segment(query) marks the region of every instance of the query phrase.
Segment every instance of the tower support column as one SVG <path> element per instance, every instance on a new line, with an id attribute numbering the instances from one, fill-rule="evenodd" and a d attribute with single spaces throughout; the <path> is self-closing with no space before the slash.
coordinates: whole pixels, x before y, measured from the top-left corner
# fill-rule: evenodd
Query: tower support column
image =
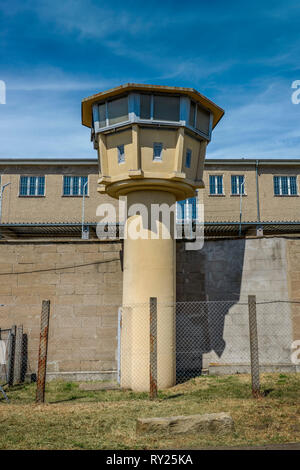
<path id="1" fill-rule="evenodd" d="M 176 243 L 174 237 L 174 212 L 176 199 L 174 194 L 164 191 L 141 190 L 129 193 L 127 199 L 128 211 L 137 212 L 139 206 L 145 209 L 138 215 L 132 215 L 126 220 L 124 247 L 123 300 L 122 336 L 121 349 L 121 386 L 130 388 L 137 391 L 149 391 L 150 377 L 149 370 L 150 348 L 150 324 L 149 301 L 150 297 L 157 297 L 157 340 L 158 388 L 165 388 L 175 385 L 175 325 L 176 273 Z M 168 207 L 171 218 L 163 217 L 161 212 L 153 212 L 153 204 L 164 205 L 165 211 Z"/>

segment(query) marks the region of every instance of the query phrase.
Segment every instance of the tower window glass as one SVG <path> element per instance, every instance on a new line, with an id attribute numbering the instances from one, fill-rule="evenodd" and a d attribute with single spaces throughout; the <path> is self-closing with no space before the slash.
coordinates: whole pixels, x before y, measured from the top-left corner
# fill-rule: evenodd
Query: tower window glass
<path id="1" fill-rule="evenodd" d="M 179 97 L 166 96 L 154 95 L 154 101 L 153 106 L 154 104 L 153 118 L 157 120 L 170 121 L 179 121 L 180 107 L 180 101 Z"/>
<path id="2" fill-rule="evenodd" d="M 112 125 L 118 123 L 123 122 L 128 120 L 128 98 L 127 96 L 111 101 L 107 102 L 108 114 L 109 124 Z"/>
<path id="3" fill-rule="evenodd" d="M 207 135 L 209 134 L 210 118 L 210 113 L 204 109 L 199 106 L 197 106 L 196 125 L 196 129 L 202 132 Z"/>
<path id="4" fill-rule="evenodd" d="M 99 124 L 100 128 L 105 127 L 106 125 L 106 104 L 104 103 L 102 104 L 100 104 L 98 108 L 99 110 Z"/>
<path id="5" fill-rule="evenodd" d="M 190 103 L 189 124 L 191 127 L 195 127 L 195 116 L 196 106 L 194 102 L 192 100 Z"/>
<path id="6" fill-rule="evenodd" d="M 151 119 L 151 95 L 141 94 L 140 97 L 140 118 L 143 119 Z"/>

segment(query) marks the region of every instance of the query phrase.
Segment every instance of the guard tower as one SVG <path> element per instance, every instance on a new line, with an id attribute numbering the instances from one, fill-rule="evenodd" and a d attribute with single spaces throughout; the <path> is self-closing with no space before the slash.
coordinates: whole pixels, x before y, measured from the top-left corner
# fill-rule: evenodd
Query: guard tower
<path id="1" fill-rule="evenodd" d="M 91 128 L 91 133 L 94 146 L 98 151 L 100 173 L 98 183 L 98 191 L 116 198 L 127 196 L 127 209 L 133 214 L 127 217 L 125 227 L 123 285 L 123 310 L 121 356 L 121 385 L 138 391 L 149 391 L 149 371 L 149 297 L 157 297 L 157 332 L 158 388 L 165 388 L 175 384 L 175 316 L 174 306 L 176 299 L 176 246 L 172 223 L 168 228 L 158 212 L 152 224 L 147 223 L 153 214 L 153 203 L 172 209 L 177 201 L 195 196 L 196 189 L 204 187 L 202 178 L 206 148 L 211 138 L 212 130 L 224 114 L 223 110 L 194 89 L 189 88 L 132 84 L 126 84 L 83 99 L 82 104 L 82 124 Z M 138 238 L 132 234 L 138 225 L 140 234 Z M 141 206 L 146 208 L 149 217 L 142 213 Z"/>

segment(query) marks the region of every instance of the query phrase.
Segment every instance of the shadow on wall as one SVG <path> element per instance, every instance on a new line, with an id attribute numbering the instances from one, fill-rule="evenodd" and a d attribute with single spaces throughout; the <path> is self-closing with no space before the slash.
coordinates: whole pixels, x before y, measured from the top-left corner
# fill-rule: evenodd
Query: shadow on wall
<path id="1" fill-rule="evenodd" d="M 198 251 L 186 251 L 184 242 L 177 242 L 177 278 L 176 283 L 177 287 L 176 330 L 176 360 L 177 382 L 181 382 L 190 378 L 198 376 L 202 373 L 203 365 L 203 355 L 213 351 L 221 358 L 225 349 L 224 332 L 225 318 L 231 307 L 239 301 L 240 296 L 245 247 L 245 239 L 233 240 L 206 241 L 203 248 Z"/>

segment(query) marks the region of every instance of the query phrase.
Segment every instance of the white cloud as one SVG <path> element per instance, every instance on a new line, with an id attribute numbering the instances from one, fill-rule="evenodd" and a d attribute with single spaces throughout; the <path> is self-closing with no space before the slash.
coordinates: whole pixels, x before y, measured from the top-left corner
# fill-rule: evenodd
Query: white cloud
<path id="1" fill-rule="evenodd" d="M 291 83 L 284 81 L 280 81 L 271 84 L 257 95 L 246 90 L 240 98 L 244 100 L 244 104 L 232 107 L 228 109 L 223 120 L 216 128 L 213 134 L 212 142 L 208 147 L 208 157 L 215 157 L 277 157 L 300 157 L 300 106 L 291 104 Z"/>

